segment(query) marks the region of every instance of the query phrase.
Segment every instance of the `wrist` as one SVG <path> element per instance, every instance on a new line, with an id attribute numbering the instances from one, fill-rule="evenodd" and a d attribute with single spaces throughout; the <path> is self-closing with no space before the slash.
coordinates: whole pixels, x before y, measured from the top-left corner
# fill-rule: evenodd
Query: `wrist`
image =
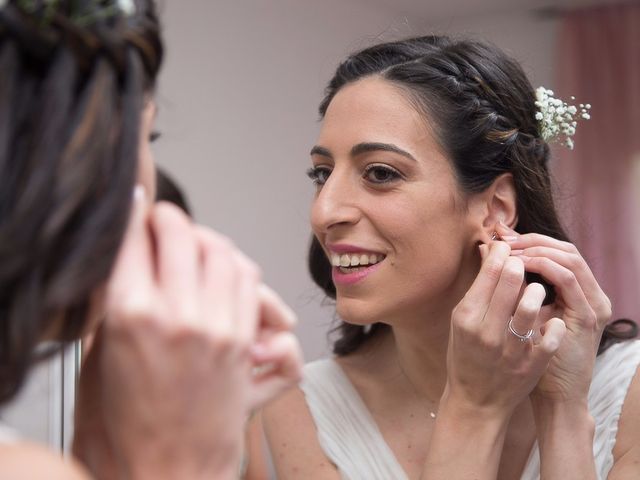
<path id="1" fill-rule="evenodd" d="M 541 420 L 548 419 L 571 421 L 579 421 L 591 416 L 589 410 L 587 398 L 573 399 L 560 399 L 550 398 L 532 393 L 530 396 L 530 400 L 534 414 L 538 419 L 538 416 Z"/>
<path id="2" fill-rule="evenodd" d="M 556 441 L 561 443 L 565 439 L 570 440 L 573 445 L 581 444 L 591 449 L 595 430 L 595 422 L 589 411 L 587 401 L 557 401 L 531 396 L 531 402 L 538 433 L 539 444 L 550 443 Z"/>
<path id="3" fill-rule="evenodd" d="M 452 394 L 448 388 L 446 388 L 441 398 L 438 413 L 438 417 L 449 416 L 454 419 L 461 420 L 469 424 L 480 424 L 507 425 L 513 413 L 513 409 L 507 407 L 502 405 L 487 404 L 483 405 L 471 402 L 462 397 Z"/>
<path id="4" fill-rule="evenodd" d="M 130 462 L 121 462 L 123 477 L 132 480 L 180 480 L 184 479 L 195 480 L 208 480 L 213 478 L 217 480 L 236 480 L 239 474 L 240 452 L 233 450 L 223 454 L 219 451 L 206 456 L 186 455 L 166 455 L 162 457 L 137 456 Z"/>
<path id="5" fill-rule="evenodd" d="M 422 473 L 423 478 L 449 478 L 452 471 L 456 471 L 460 478 L 496 478 L 502 450 L 511 412 L 492 406 L 479 406 L 462 398 L 451 395 L 445 388 L 436 419 Z"/>
<path id="6" fill-rule="evenodd" d="M 200 468 L 187 468 L 176 466 L 168 469 L 164 469 L 142 465 L 138 465 L 126 470 L 122 478 L 126 478 L 130 480 L 180 480 L 184 479 L 195 480 L 208 480 L 212 479 L 221 480 L 237 480 L 239 473 L 239 465 L 233 462 L 229 462 L 225 465 L 219 465 L 215 468 L 206 467 Z"/>
<path id="7" fill-rule="evenodd" d="M 499 443 L 504 438 L 512 413 L 506 409 L 493 406 L 479 406 L 447 394 L 446 389 L 439 406 L 434 430 L 447 437 L 457 437 L 465 442 L 480 438 L 489 439 Z"/>
<path id="8" fill-rule="evenodd" d="M 593 451 L 593 443 L 595 428 L 595 422 L 589 411 L 587 401 L 552 401 L 535 397 L 531 399 L 535 421 L 541 461 L 541 478 L 586 479 L 596 479 Z"/>

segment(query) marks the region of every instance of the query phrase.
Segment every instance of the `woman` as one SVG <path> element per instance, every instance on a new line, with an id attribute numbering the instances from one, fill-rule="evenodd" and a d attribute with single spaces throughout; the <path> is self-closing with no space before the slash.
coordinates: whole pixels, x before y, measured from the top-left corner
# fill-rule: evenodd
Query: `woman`
<path id="1" fill-rule="evenodd" d="M 0 441 L 0 478 L 214 478 L 237 478 L 244 423 L 250 412 L 296 380 L 299 373 L 299 349 L 290 332 L 295 317 L 261 281 L 257 267 L 224 238 L 204 227 L 193 225 L 179 209 L 166 204 L 153 205 L 155 177 L 149 140 L 155 115 L 153 91 L 162 58 L 162 45 L 154 4 L 150 1 L 5 1 L 0 2 L 0 329 L 0 403 L 13 399 L 33 363 L 46 354 L 39 345 L 44 339 L 68 343 L 100 327 L 83 369 L 76 412 L 74 450 L 87 469 L 74 462 L 63 462 L 57 454 L 5 435 Z M 251 375 L 257 365 L 263 374 Z"/>
<path id="2" fill-rule="evenodd" d="M 610 304 L 585 263 L 560 226 L 552 201 L 548 167 L 549 147 L 540 135 L 535 94 L 519 65 L 496 48 L 482 43 L 431 36 L 378 45 L 354 54 L 339 66 L 319 110 L 323 121 L 317 144 L 312 148 L 310 176 L 318 187 L 310 215 L 314 236 L 310 253 L 310 270 L 315 281 L 335 302 L 341 322 L 334 348 L 335 358 L 307 365 L 303 383 L 264 410 L 263 421 L 280 479 L 501 479 L 636 478 L 640 470 L 640 380 L 631 381 L 640 358 L 638 343 L 629 341 L 612 347 L 595 360 L 599 344 L 604 350 L 613 333 L 600 336 L 611 315 Z"/>

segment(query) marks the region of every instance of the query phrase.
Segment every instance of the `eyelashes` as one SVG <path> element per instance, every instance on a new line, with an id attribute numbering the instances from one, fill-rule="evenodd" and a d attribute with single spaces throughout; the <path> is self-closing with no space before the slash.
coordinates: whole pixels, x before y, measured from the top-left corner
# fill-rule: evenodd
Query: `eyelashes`
<path id="1" fill-rule="evenodd" d="M 315 166 L 307 169 L 307 175 L 312 181 L 315 186 L 320 186 L 325 184 L 331 172 L 331 168 L 324 166 Z"/>
<path id="2" fill-rule="evenodd" d="M 381 164 L 371 164 L 366 166 L 361 176 L 369 183 L 375 185 L 385 185 L 394 182 L 403 178 L 403 175 L 395 169 L 387 165 Z M 324 165 L 318 165 L 307 170 L 307 175 L 317 187 L 325 184 L 331 174 L 332 168 Z"/>
<path id="3" fill-rule="evenodd" d="M 158 131 L 152 131 L 149 136 L 149 142 L 153 143 L 154 142 L 158 140 L 162 135 L 162 133 Z"/>
<path id="4" fill-rule="evenodd" d="M 368 181 L 375 184 L 386 184 L 402 178 L 402 175 L 396 170 L 392 168 L 387 165 L 377 164 L 370 164 L 365 169 L 364 174 Z"/>

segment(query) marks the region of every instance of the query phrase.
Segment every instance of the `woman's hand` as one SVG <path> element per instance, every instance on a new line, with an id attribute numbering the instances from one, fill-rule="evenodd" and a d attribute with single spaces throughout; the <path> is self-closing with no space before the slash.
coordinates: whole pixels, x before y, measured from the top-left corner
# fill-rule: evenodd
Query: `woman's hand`
<path id="1" fill-rule="evenodd" d="M 290 331 L 294 323 L 293 313 L 273 293 L 261 285 L 259 269 L 227 240 L 211 231 L 194 225 L 177 209 L 166 204 L 150 207 L 137 198 L 129 228 L 107 289 L 106 318 L 101 328 L 99 368 L 101 413 L 104 420 L 104 432 L 112 449 L 119 472 L 133 478 L 234 478 L 237 473 L 244 423 L 252 409 L 299 380 L 301 369 L 300 349 Z M 252 372 L 255 366 L 263 363 L 271 365 L 265 374 L 256 377 Z"/>
<path id="2" fill-rule="evenodd" d="M 496 230 L 511 247 L 513 255 L 522 261 L 527 271 L 537 273 L 556 288 L 556 299 L 553 304 L 543 307 L 539 323 L 548 318 L 557 317 L 563 320 L 567 328 L 567 333 L 557 353 L 552 359 L 547 370 L 538 383 L 532 395 L 539 400 L 558 402 L 567 402 L 576 401 L 586 404 L 595 359 L 602 332 L 611 317 L 611 303 L 600 287 L 586 263 L 574 245 L 539 234 L 518 234 L 504 225 L 499 225 Z"/>
<path id="3" fill-rule="evenodd" d="M 496 478 L 508 424 L 516 406 L 526 399 L 545 371 L 550 360 L 559 347 L 565 332 L 564 321 L 552 317 L 545 325 L 545 331 L 536 344 L 528 337 L 525 342 L 509 331 L 510 320 L 512 329 L 523 334 L 532 328 L 539 314 L 544 298 L 544 288 L 538 284 L 532 284 L 524 288 L 524 263 L 512 255 L 508 243 L 497 241 L 480 247 L 483 260 L 479 273 L 469 290 L 453 311 L 447 356 L 447 382 L 440 404 L 422 474 L 423 478 L 438 479 L 459 478 Z"/>
<path id="4" fill-rule="evenodd" d="M 534 326 L 544 299 L 544 288 L 538 284 L 532 284 L 523 289 L 525 268 L 522 260 L 512 255 L 508 243 L 498 241 L 480 247 L 484 258 L 479 274 L 470 289 L 452 313 L 450 340 L 448 351 L 448 379 L 444 398 L 460 401 L 479 411 L 501 412 L 508 417 L 516 406 L 533 390 L 562 341 L 565 329 L 563 321 L 552 317 L 545 325 L 545 332 L 535 344 L 530 339 L 524 342 L 509 331 L 509 321 L 513 318 L 512 326 L 518 332 L 526 332 Z"/>

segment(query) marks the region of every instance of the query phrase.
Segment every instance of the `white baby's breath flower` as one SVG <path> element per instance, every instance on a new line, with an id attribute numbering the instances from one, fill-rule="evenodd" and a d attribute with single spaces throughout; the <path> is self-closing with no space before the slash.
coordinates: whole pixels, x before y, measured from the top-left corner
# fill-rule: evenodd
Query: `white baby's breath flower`
<path id="1" fill-rule="evenodd" d="M 541 137 L 547 142 L 555 140 L 561 136 L 565 136 L 561 143 L 571 149 L 574 147 L 574 142 L 570 137 L 574 135 L 577 123 L 574 117 L 578 112 L 578 108 L 573 105 L 569 105 L 560 99 L 554 97 L 553 91 L 540 86 L 536 91 L 536 98 L 535 105 L 539 108 L 534 117 L 538 122 Z M 580 104 L 580 117 L 584 119 L 591 119 L 588 111 L 592 106 L 589 104 Z M 573 96 L 570 99 L 575 100 Z"/>
<path id="2" fill-rule="evenodd" d="M 134 0 L 117 0 L 118 8 L 127 16 L 133 15 L 135 12 L 136 7 L 135 4 Z"/>

